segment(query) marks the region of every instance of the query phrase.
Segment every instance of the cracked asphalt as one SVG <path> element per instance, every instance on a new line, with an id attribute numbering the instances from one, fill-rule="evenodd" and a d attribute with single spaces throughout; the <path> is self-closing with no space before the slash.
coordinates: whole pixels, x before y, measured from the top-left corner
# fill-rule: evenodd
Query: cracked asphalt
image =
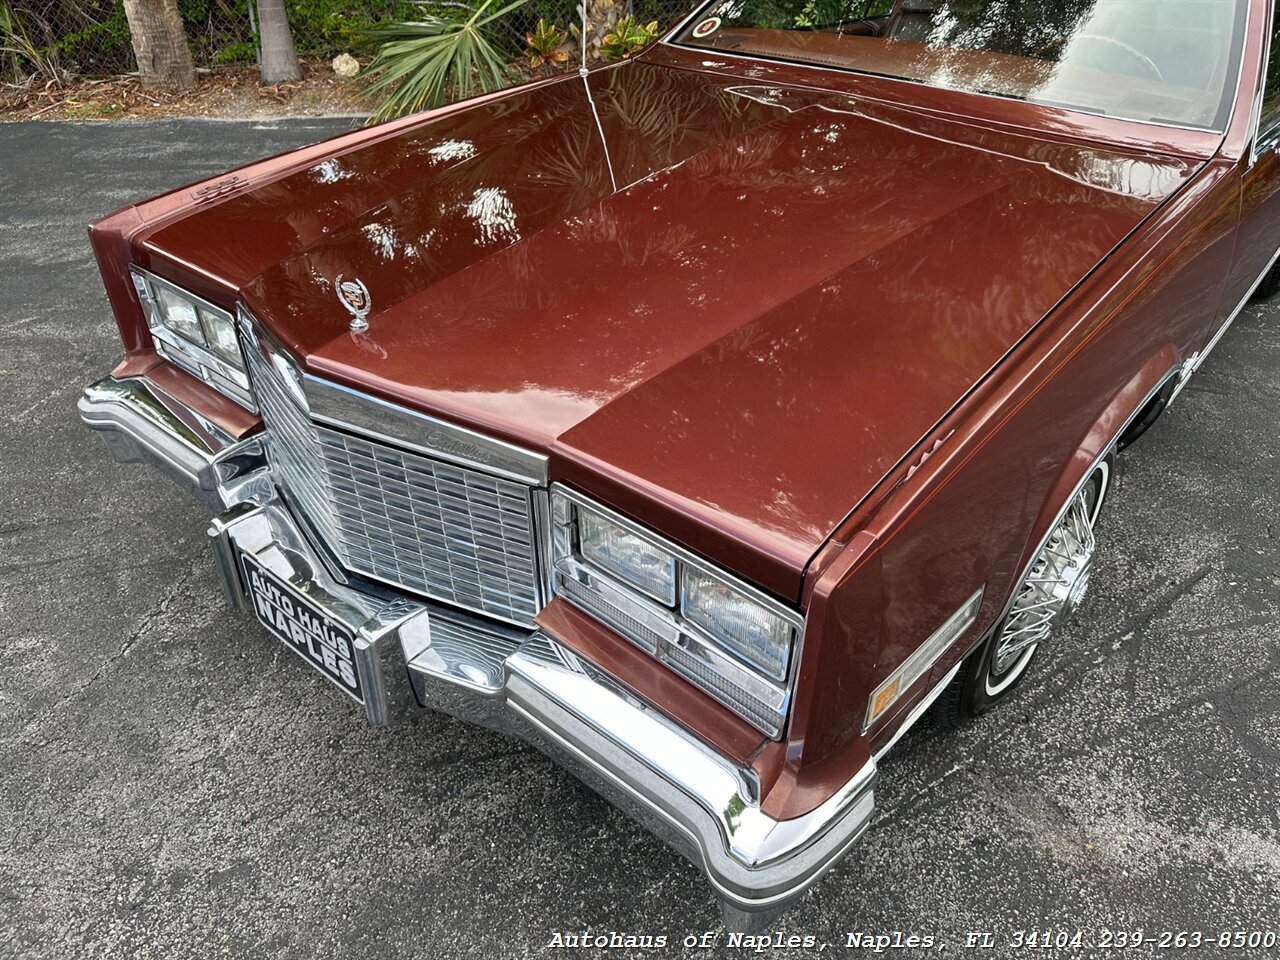
<path id="1" fill-rule="evenodd" d="M 543 955 L 555 930 L 667 935 L 671 943 L 719 925 L 716 903 L 693 868 L 525 745 L 429 712 L 396 729 L 371 730 L 328 685 L 250 620 L 223 608 L 205 542 L 206 515 L 196 501 L 147 468 L 114 465 L 78 422 L 74 405 L 82 385 L 108 372 L 120 352 L 83 229 L 89 219 L 132 201 L 347 128 L 351 120 L 0 125 L 0 384 L 0 839 L 0 957 L 522 957 Z M 1040 658 L 1016 702 L 957 733 L 921 723 L 884 764 L 875 829 L 782 923 L 842 951 L 848 932 L 921 934 L 962 955 L 969 931 L 992 933 L 996 947 L 975 956 L 1027 956 L 1007 945 L 1017 930 L 1082 931 L 1086 949 L 1039 950 L 1037 956 L 1089 956 L 1103 930 L 1280 930 L 1280 626 L 1280 439 L 1280 301 L 1249 306 L 1177 403 L 1126 455 L 1101 533 L 1101 556 L 1084 611 Z M 1278 951 L 1208 949 L 1196 956 L 1267 956 Z"/>

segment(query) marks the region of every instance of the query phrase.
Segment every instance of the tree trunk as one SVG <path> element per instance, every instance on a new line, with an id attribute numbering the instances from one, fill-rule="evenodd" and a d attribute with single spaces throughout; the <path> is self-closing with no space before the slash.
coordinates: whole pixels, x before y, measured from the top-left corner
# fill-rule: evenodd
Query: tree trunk
<path id="1" fill-rule="evenodd" d="M 141 80 L 145 86 L 190 89 L 195 87 L 195 72 L 182 21 L 175 0 L 124 0 L 124 7 Z"/>
<path id="2" fill-rule="evenodd" d="M 289 25 L 284 0 L 257 0 L 257 5 L 261 46 L 261 81 L 264 86 L 302 79 L 301 69 Z"/>

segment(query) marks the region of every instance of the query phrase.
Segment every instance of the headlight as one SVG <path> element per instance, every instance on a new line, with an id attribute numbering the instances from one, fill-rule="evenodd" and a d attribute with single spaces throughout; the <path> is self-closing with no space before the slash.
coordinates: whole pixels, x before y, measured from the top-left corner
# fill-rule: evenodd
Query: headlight
<path id="1" fill-rule="evenodd" d="M 701 559 L 578 494 L 557 486 L 552 495 L 554 592 L 577 605 L 706 691 L 770 736 L 779 736 L 789 707 L 795 651 L 803 625 L 799 614 Z"/>
<path id="2" fill-rule="evenodd" d="M 131 277 L 143 308 L 157 353 L 248 409 L 256 411 L 233 319 L 228 312 L 138 267 L 130 267 Z"/>
<path id="3" fill-rule="evenodd" d="M 656 599 L 668 605 L 675 603 L 675 561 L 674 557 L 593 511 L 583 508 L 578 511 L 578 537 L 580 550 L 585 559 L 622 578 Z"/>
<path id="4" fill-rule="evenodd" d="M 223 311 L 212 311 L 201 308 L 200 315 L 209 346 L 214 352 L 230 363 L 243 367 L 243 357 L 232 317 Z"/>
<path id="5" fill-rule="evenodd" d="M 195 302 L 171 287 L 153 283 L 161 324 L 192 342 L 204 345 L 206 341 L 200 321 L 198 307 Z"/>
<path id="6" fill-rule="evenodd" d="M 773 679 L 781 681 L 786 680 L 789 657 L 795 630 L 791 623 L 763 607 L 720 579 L 686 567 L 683 572 L 681 595 L 681 610 L 686 620 L 703 629 L 711 638 Z"/>

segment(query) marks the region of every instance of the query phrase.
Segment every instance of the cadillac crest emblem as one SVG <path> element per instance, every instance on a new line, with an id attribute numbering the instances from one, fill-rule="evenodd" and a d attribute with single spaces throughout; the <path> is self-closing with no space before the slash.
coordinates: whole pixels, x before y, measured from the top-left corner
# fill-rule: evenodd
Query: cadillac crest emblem
<path id="1" fill-rule="evenodd" d="M 352 315 L 349 329 L 359 333 L 368 329 L 368 315 L 371 309 L 371 297 L 368 289 L 361 279 L 346 280 L 340 273 L 335 280 L 335 288 L 339 301 Z"/>

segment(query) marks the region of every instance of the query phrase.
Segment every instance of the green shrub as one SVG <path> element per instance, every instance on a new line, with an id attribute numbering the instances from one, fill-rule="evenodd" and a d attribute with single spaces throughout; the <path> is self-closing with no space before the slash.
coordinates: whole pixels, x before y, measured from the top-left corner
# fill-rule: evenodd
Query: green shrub
<path id="1" fill-rule="evenodd" d="M 602 55 L 609 59 L 625 59 L 641 51 L 658 37 L 658 25 L 656 20 L 645 24 L 638 23 L 634 15 L 629 15 L 618 20 L 613 30 L 603 37 L 600 47 Z"/>
<path id="2" fill-rule="evenodd" d="M 380 43 L 377 54 L 366 72 L 370 80 L 369 93 L 383 96 L 369 122 L 376 122 L 440 105 L 449 97 L 461 99 L 473 94 L 477 81 L 484 92 L 506 86 L 511 78 L 510 51 L 504 51 L 493 35 L 493 24 L 526 1 L 516 0 L 500 7 L 497 0 L 483 0 L 465 20 L 429 16 L 414 22 L 399 22 L 372 30 L 369 35 Z"/>

